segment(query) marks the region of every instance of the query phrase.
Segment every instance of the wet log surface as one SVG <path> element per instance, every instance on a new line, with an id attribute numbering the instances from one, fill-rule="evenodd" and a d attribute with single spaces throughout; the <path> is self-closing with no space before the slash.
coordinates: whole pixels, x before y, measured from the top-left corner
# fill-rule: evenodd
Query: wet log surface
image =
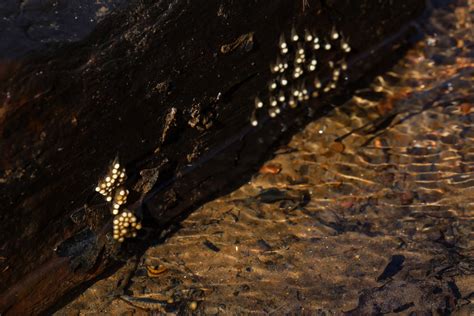
<path id="1" fill-rule="evenodd" d="M 179 224 L 179 228 L 163 242 L 150 246 L 141 257 L 131 259 L 116 272 L 95 284 L 58 311 L 54 315 L 109 314 L 147 315 L 167 312 L 171 314 L 238 315 L 256 314 L 289 315 L 469 315 L 473 314 L 474 269 L 472 228 L 474 221 L 474 79 L 472 29 L 474 19 L 471 2 L 455 1 L 448 6 L 435 9 L 428 20 L 420 25 L 426 36 L 410 49 L 399 62 L 376 78 L 366 88 L 357 90 L 349 100 L 297 132 L 288 143 L 273 151 L 273 156 L 240 188 L 206 203 Z"/>
<path id="2" fill-rule="evenodd" d="M 382 4 L 371 1 L 322 1 L 306 2 L 282 1 L 243 3 L 208 1 L 205 6 L 198 2 L 178 1 L 138 1 L 126 9 L 109 15 L 82 41 L 48 48 L 39 53 L 20 58 L 4 55 L 10 59 L 2 63 L 0 75 L 1 106 L 0 111 L 1 152 L 0 223 L 1 272 L 0 279 L 0 310 L 15 314 L 28 314 L 42 312 L 70 290 L 97 276 L 124 254 L 119 250 L 135 249 L 145 239 L 154 238 L 178 217 L 210 197 L 242 182 L 247 174 L 265 158 L 270 147 L 296 126 L 306 124 L 309 116 L 322 115 L 340 91 L 340 87 L 326 96 L 310 102 L 311 106 L 285 111 L 274 121 L 264 117 L 256 129 L 249 125 L 255 97 L 265 91 L 271 76 L 268 65 L 276 59 L 279 35 L 283 32 L 289 35 L 293 25 L 301 33 L 304 28 L 317 30 L 322 37 L 329 37 L 335 27 L 349 40 L 352 50 L 347 57 L 349 83 L 355 81 L 393 54 L 393 46 L 406 37 L 406 25 L 421 14 L 424 1 L 400 1 Z M 121 245 L 110 238 L 112 218 L 104 202 L 94 189 L 113 159 L 118 156 L 127 168 L 127 188 L 131 190 L 128 206 L 141 217 L 146 230 L 140 236 Z M 320 56 L 320 63 L 327 63 L 335 56 L 330 53 Z M 329 76 L 328 70 L 319 74 L 323 79 Z"/>

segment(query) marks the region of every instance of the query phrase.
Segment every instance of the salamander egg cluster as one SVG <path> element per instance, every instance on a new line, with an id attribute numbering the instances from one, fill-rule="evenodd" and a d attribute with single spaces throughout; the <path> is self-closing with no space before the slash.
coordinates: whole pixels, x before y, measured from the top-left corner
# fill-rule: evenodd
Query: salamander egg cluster
<path id="1" fill-rule="evenodd" d="M 125 168 L 121 168 L 120 164 L 116 159 L 113 164 L 105 178 L 101 182 L 100 180 L 95 190 L 97 192 L 106 197 L 106 202 L 111 202 L 113 198 L 112 194 L 114 190 L 121 186 L 125 182 L 126 178 Z"/>
<path id="2" fill-rule="evenodd" d="M 104 178 L 100 180 L 95 190 L 103 196 L 105 197 L 106 201 L 111 204 L 111 213 L 115 216 L 113 220 L 113 238 L 121 243 L 127 238 L 136 237 L 137 231 L 141 229 L 141 225 L 136 216 L 130 210 L 126 209 L 121 210 L 122 206 L 126 204 L 129 192 L 123 185 L 126 179 L 126 170 L 120 164 L 117 159 L 115 159 Z"/>
<path id="3" fill-rule="evenodd" d="M 114 195 L 112 206 L 113 209 L 112 210 L 113 215 L 117 215 L 121 206 L 127 202 L 127 198 L 129 193 L 130 192 L 123 187 L 119 187 L 116 191 Z"/>
<path id="4" fill-rule="evenodd" d="M 119 242 L 123 242 L 125 238 L 129 238 L 136 237 L 137 231 L 141 229 L 141 225 L 138 221 L 136 216 L 130 211 L 126 209 L 115 217 L 113 221 L 113 238 Z"/>
<path id="5" fill-rule="evenodd" d="M 279 39 L 277 56 L 275 62 L 270 65 L 271 79 L 268 83 L 268 89 L 255 99 L 254 109 L 251 116 L 251 126 L 257 126 L 259 121 L 257 117 L 267 114 L 270 118 L 274 118 L 287 108 L 295 108 L 313 98 L 317 98 L 323 94 L 335 89 L 347 68 L 346 55 L 352 51 L 347 39 L 335 29 L 321 37 L 315 32 L 306 29 L 299 34 L 293 27 L 288 37 L 283 33 Z"/>

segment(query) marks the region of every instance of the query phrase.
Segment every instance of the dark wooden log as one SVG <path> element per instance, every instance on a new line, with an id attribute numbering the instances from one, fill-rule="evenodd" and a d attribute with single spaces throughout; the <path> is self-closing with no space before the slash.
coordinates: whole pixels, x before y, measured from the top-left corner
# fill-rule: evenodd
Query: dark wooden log
<path id="1" fill-rule="evenodd" d="M 120 250 L 162 231 L 174 220 L 213 195 L 240 183 L 248 172 L 257 166 L 276 142 L 315 115 L 322 115 L 347 84 L 355 82 L 383 61 L 393 57 L 393 52 L 407 37 L 410 22 L 421 14 L 424 0 L 380 2 L 366 0 L 310 1 L 157 1 L 143 1 L 109 16 L 85 40 L 3 63 L 0 75 L 0 173 L 1 182 L 0 193 L 0 311 L 10 314 L 36 314 L 44 311 L 70 290 L 98 276 L 115 261 Z M 348 65 L 347 80 L 338 80 L 337 88 L 302 103 L 295 110 L 282 103 L 280 116 L 272 120 L 267 112 L 275 109 L 266 104 L 257 114 L 259 124 L 255 127 L 250 124 L 255 107 L 254 98 L 258 96 L 268 104 L 268 85 L 275 76 L 269 69 L 279 53 L 279 40 L 282 32 L 289 45 L 293 27 L 301 39 L 305 29 L 318 33 L 322 46 L 327 42 L 334 46 L 329 49 L 319 48 L 317 75 L 324 85 L 330 84 L 334 69 L 328 64 L 332 61 L 341 69 L 343 61 Z M 148 232 L 120 244 L 112 238 L 112 216 L 108 205 L 94 189 L 116 156 L 126 166 L 127 180 L 125 184 L 130 193 L 126 207 L 137 215 Z M 314 75 L 304 73 L 300 81 L 289 78 L 288 88 L 299 89 L 299 83 L 313 83 Z M 334 31 L 352 47 L 345 52 L 340 38 L 331 40 Z M 292 90 L 282 87 L 288 97 Z M 289 68 L 294 70 L 292 57 Z"/>

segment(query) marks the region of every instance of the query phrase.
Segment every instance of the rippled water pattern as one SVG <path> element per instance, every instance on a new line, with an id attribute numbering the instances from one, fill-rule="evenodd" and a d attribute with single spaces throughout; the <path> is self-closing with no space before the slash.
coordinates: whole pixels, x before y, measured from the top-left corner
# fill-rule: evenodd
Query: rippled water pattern
<path id="1" fill-rule="evenodd" d="M 358 303 L 360 295 L 371 302 L 378 302 L 382 312 L 425 310 L 428 301 L 435 312 L 448 293 L 452 293 L 459 313 L 465 312 L 474 286 L 473 239 L 474 197 L 474 84 L 473 1 L 458 1 L 458 6 L 436 10 L 427 25 L 420 26 L 426 36 L 390 71 L 374 80 L 369 89 L 358 91 L 352 99 L 295 135 L 288 145 L 277 150 L 273 159 L 247 184 L 227 195 L 205 204 L 182 223 L 182 227 L 163 244 L 148 249 L 138 263 L 127 292 L 134 297 L 172 297 L 176 300 L 196 301 L 198 310 L 206 314 L 273 314 L 319 312 L 335 313 L 359 308 L 362 313 L 370 310 Z M 98 283 L 58 313 L 76 312 L 126 312 L 147 313 L 109 294 L 130 267 L 126 266 L 113 276 Z M 166 266 L 167 271 L 155 277 L 146 274 L 146 265 Z"/>

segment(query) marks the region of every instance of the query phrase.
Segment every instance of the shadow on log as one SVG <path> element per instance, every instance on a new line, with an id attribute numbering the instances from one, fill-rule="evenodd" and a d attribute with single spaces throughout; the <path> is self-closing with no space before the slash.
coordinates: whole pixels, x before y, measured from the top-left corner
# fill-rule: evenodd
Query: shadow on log
<path id="1" fill-rule="evenodd" d="M 264 158 L 281 137 L 331 108 L 331 101 L 349 84 L 355 82 L 383 61 L 393 57 L 393 52 L 407 37 L 410 22 L 421 15 L 424 1 L 291 1 L 287 0 L 243 2 L 227 1 L 206 1 L 205 5 L 196 1 L 142 1 L 109 16 L 83 41 L 60 46 L 28 57 L 4 62 L 0 74 L 0 181 L 0 272 L 0 311 L 10 314 L 36 314 L 44 311 L 70 290 L 99 275 L 114 262 L 124 248 L 133 248 L 140 240 L 157 238 L 172 222 L 206 199 L 240 183 Z M 127 239 L 123 245 L 112 239 L 113 218 L 108 205 L 94 189 L 116 156 L 125 165 L 127 176 L 125 186 L 130 192 L 126 206 L 141 220 L 144 227 L 136 239 Z M 315 73 L 306 69 L 296 78 L 299 43 L 304 46 L 306 68 L 315 55 L 318 65 Z M 279 74 L 273 74 L 270 67 L 280 63 L 289 63 L 288 89 Z M 272 97 L 281 97 L 269 87 L 275 79 L 286 99 L 273 108 Z M 311 33 L 313 46 L 317 35 L 321 46 L 313 52 L 305 41 L 305 29 Z M 298 105 L 293 109 L 289 100 L 295 89 L 302 95 Z M 290 48 L 290 61 L 281 50 L 281 33 Z M 265 106 L 254 114 L 256 96 L 260 97 Z M 315 82 L 317 76 L 321 83 L 321 95 L 312 95 L 318 88 Z M 345 73 L 334 80 L 336 65 Z M 299 42 L 289 43 L 295 33 L 300 37 Z M 334 81 L 338 86 L 322 91 Z"/>

